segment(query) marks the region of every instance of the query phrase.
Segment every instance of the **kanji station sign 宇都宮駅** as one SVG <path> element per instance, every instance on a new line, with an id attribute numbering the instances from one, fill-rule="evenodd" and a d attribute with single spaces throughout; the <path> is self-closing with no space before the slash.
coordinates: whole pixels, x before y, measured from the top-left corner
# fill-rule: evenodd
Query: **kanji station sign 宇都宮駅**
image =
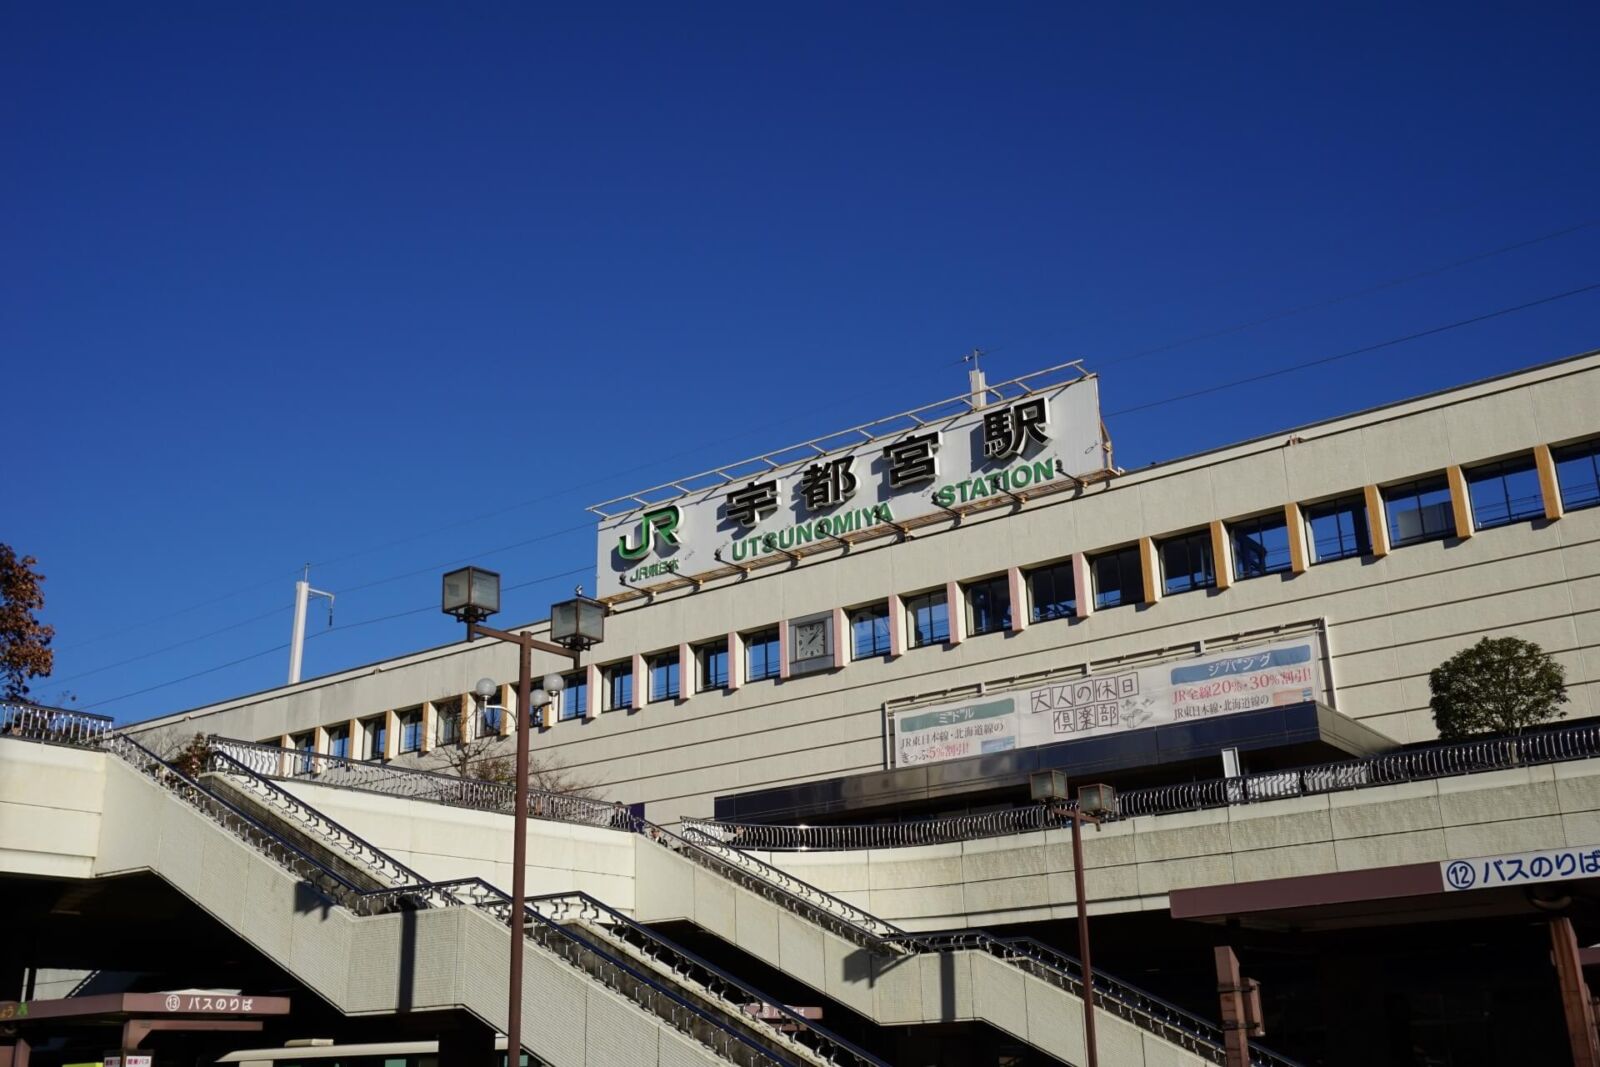
<path id="1" fill-rule="evenodd" d="M 939 417 L 911 421 L 911 429 L 873 435 L 870 427 L 854 433 L 855 441 L 830 449 L 816 443 L 748 462 L 761 468 L 741 478 L 724 473 L 747 465 L 737 464 L 706 475 L 715 485 L 691 489 L 677 482 L 678 494 L 609 514 L 599 505 L 598 590 L 603 597 L 630 587 L 647 587 L 677 574 L 694 574 L 798 551 L 866 530 L 1060 480 L 1080 477 L 1106 469 L 1110 462 L 1099 417 L 1097 379 L 1076 370 L 1070 379 L 976 408 L 965 402 Z"/>

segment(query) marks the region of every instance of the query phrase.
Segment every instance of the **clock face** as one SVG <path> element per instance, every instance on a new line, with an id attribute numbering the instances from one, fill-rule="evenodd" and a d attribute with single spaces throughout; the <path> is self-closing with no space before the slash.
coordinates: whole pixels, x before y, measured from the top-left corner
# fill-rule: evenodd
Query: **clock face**
<path id="1" fill-rule="evenodd" d="M 827 652 L 827 628 L 825 620 L 816 620 L 795 625 L 795 652 L 797 660 L 807 660 L 825 656 Z"/>

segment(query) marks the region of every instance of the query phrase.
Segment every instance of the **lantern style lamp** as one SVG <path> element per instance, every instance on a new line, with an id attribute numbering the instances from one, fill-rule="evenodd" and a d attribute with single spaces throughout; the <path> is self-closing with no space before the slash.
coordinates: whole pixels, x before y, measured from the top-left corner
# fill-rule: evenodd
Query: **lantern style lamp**
<path id="1" fill-rule="evenodd" d="M 604 621 L 607 609 L 605 604 L 583 595 L 580 586 L 576 596 L 571 599 L 553 604 L 551 608 L 550 637 L 553 642 L 567 649 L 578 651 L 585 650 L 604 640 Z"/>
<path id="2" fill-rule="evenodd" d="M 1093 817 L 1102 817 L 1116 814 L 1116 790 L 1110 785 L 1097 783 L 1080 786 L 1078 793 L 1078 810 L 1085 815 Z"/>
<path id="3" fill-rule="evenodd" d="M 1029 780 L 1031 800 L 1043 803 L 1066 800 L 1069 796 L 1067 778 L 1061 770 L 1034 771 L 1030 775 Z"/>
<path id="4" fill-rule="evenodd" d="M 472 566 L 445 573 L 442 584 L 442 611 L 470 625 L 498 613 L 500 609 L 500 574 Z"/>

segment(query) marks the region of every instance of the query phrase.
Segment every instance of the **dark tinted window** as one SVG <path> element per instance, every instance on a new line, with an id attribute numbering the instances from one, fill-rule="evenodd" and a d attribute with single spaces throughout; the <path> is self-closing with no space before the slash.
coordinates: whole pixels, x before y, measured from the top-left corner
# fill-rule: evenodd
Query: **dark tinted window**
<path id="1" fill-rule="evenodd" d="M 746 636 L 747 680 L 752 681 L 778 677 L 781 668 L 780 659 L 780 649 L 777 627 Z"/>
<path id="2" fill-rule="evenodd" d="M 968 613 L 968 634 L 972 636 L 1007 630 L 1011 623 L 1011 609 L 1009 579 L 1003 574 L 966 585 L 965 590 Z"/>
<path id="3" fill-rule="evenodd" d="M 948 605 L 944 589 L 940 589 L 918 596 L 906 598 L 904 603 L 911 625 L 912 647 L 919 647 L 939 643 L 949 639 Z"/>
<path id="4" fill-rule="evenodd" d="M 726 639 L 700 646 L 697 650 L 697 657 L 700 676 L 699 687 L 702 691 L 727 687 L 728 681 L 728 645 Z"/>
<path id="5" fill-rule="evenodd" d="M 422 710 L 420 706 L 398 713 L 399 727 L 399 751 L 403 753 L 420 750 L 422 737 Z"/>
<path id="6" fill-rule="evenodd" d="M 1311 548 L 1313 565 L 1370 553 L 1370 544 L 1364 498 L 1359 495 L 1304 507 L 1303 513 Z"/>
<path id="7" fill-rule="evenodd" d="M 1210 531 L 1203 530 L 1158 542 L 1158 548 L 1162 569 L 1164 593 L 1173 594 L 1215 586 L 1215 573 Z"/>
<path id="8" fill-rule="evenodd" d="M 627 661 L 607 668 L 602 672 L 606 691 L 606 701 L 605 710 L 625 709 L 631 707 L 633 698 L 633 686 L 634 682 L 631 661 Z"/>
<path id="9" fill-rule="evenodd" d="M 1600 504 L 1600 438 L 1552 450 L 1563 508 L 1567 510 L 1576 510 Z"/>
<path id="10" fill-rule="evenodd" d="M 588 696 L 587 671 L 582 671 L 564 676 L 564 686 L 559 698 L 558 719 L 567 720 L 580 718 L 587 714 L 588 706 Z"/>
<path id="11" fill-rule="evenodd" d="M 1534 458 L 1530 455 L 1481 466 L 1465 472 L 1475 529 L 1483 529 L 1506 525 L 1543 515 L 1543 500 Z"/>
<path id="12" fill-rule="evenodd" d="M 1290 570 L 1292 563 L 1285 512 L 1279 511 L 1229 524 L 1235 578 L 1246 579 Z"/>
<path id="13" fill-rule="evenodd" d="M 1089 558 L 1094 590 L 1094 605 L 1097 610 L 1127 604 L 1139 604 L 1145 599 L 1139 550 L 1137 546 L 1129 547 Z"/>
<path id="14" fill-rule="evenodd" d="M 1029 571 L 1026 576 L 1030 600 L 1030 621 L 1039 622 L 1074 616 L 1076 612 L 1075 581 L 1071 560 L 1066 560 Z"/>
<path id="15" fill-rule="evenodd" d="M 652 656 L 647 662 L 649 679 L 648 699 L 652 702 L 674 699 L 680 695 L 681 672 L 681 663 L 677 649 Z"/>
<path id="16" fill-rule="evenodd" d="M 1454 522 L 1449 488 L 1445 477 L 1434 477 L 1387 487 L 1383 491 L 1391 548 L 1447 537 L 1454 533 Z"/>
<path id="17" fill-rule="evenodd" d="M 888 606 L 885 602 L 854 610 L 850 614 L 852 649 L 852 659 L 857 660 L 888 655 L 890 651 L 890 627 Z"/>

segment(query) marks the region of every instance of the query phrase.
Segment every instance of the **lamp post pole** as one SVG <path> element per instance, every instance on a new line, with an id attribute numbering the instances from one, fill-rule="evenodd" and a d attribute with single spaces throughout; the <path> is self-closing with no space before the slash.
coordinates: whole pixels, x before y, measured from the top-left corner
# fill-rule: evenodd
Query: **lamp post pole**
<path id="1" fill-rule="evenodd" d="M 526 844 L 530 763 L 530 731 L 532 688 L 532 652 L 535 648 L 571 658 L 575 667 L 580 663 L 580 652 L 537 640 L 526 634 L 516 634 L 471 622 L 468 626 L 468 639 L 483 636 L 517 645 L 519 649 L 518 696 L 516 724 L 515 780 L 512 891 L 510 923 L 511 931 L 507 1016 L 507 1067 L 518 1067 L 521 1052 L 522 988 L 525 932 Z"/>
<path id="2" fill-rule="evenodd" d="M 1104 815 L 1115 815 L 1115 791 L 1110 785 L 1094 784 L 1080 787 L 1077 806 L 1070 806 L 1066 777 L 1060 770 L 1050 769 L 1029 774 L 1029 788 L 1032 798 L 1046 805 L 1046 810 L 1070 820 L 1074 871 L 1078 943 L 1081 971 L 1086 1067 L 1099 1067 L 1094 1008 L 1094 979 L 1089 932 L 1082 826 L 1084 821 L 1099 826 Z"/>
<path id="3" fill-rule="evenodd" d="M 1087 1067 L 1098 1067 L 1093 991 L 1093 978 L 1088 923 L 1081 824 L 1088 817 L 1075 810 L 1070 811 L 1079 949 L 1082 973 L 1084 1021 Z"/>

